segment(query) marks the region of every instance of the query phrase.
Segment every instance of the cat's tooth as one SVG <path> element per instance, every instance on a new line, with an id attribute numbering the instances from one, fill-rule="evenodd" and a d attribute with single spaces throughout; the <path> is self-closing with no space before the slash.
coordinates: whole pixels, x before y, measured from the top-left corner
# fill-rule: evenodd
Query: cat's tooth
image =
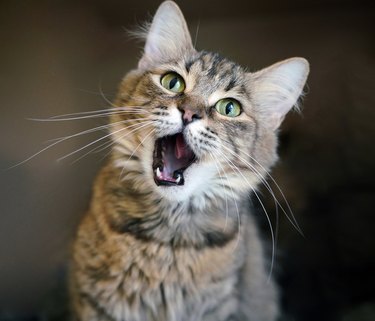
<path id="1" fill-rule="evenodd" d="M 176 183 L 179 184 L 181 180 L 181 175 L 178 175 L 177 180 L 176 178 Z"/>
<path id="2" fill-rule="evenodd" d="M 161 178 L 161 172 L 159 167 L 157 167 L 156 170 L 156 174 L 158 178 Z"/>

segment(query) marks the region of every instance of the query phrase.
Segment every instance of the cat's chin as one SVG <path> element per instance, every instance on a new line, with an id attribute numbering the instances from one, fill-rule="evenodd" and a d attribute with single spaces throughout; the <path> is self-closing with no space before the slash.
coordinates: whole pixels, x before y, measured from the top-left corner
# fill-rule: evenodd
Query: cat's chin
<path id="1" fill-rule="evenodd" d="M 159 194 L 164 198 L 172 202 L 183 202 L 188 201 L 192 199 L 200 199 L 207 191 L 212 189 L 212 180 L 216 174 L 215 167 L 210 164 L 206 162 L 193 162 L 184 172 L 184 185 L 159 185 L 155 186 Z"/>
<path id="2" fill-rule="evenodd" d="M 156 140 L 153 155 L 153 174 L 156 185 L 169 187 L 174 186 L 181 186 L 185 184 L 185 172 L 191 165 L 197 161 L 197 157 L 187 143 L 182 132 L 172 135 L 163 137 Z"/>

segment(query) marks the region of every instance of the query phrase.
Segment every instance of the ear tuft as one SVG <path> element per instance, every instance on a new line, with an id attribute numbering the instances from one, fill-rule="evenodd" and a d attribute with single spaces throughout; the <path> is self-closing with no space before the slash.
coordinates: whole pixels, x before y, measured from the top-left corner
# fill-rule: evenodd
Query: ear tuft
<path id="1" fill-rule="evenodd" d="M 173 1 L 164 1 L 159 7 L 154 17 L 148 32 L 144 50 L 144 54 L 139 63 L 139 68 L 146 69 L 158 64 L 178 59 L 188 52 L 194 51 L 189 31 L 186 22 L 180 9 Z"/>
<path id="2" fill-rule="evenodd" d="M 274 129 L 278 128 L 286 114 L 292 107 L 296 105 L 298 99 L 301 94 L 309 72 L 309 65 L 306 59 L 302 58 L 292 58 L 280 62 L 255 73 L 251 74 L 252 82 L 252 95 L 254 103 L 260 113 L 264 115 L 269 121 L 270 126 Z"/>

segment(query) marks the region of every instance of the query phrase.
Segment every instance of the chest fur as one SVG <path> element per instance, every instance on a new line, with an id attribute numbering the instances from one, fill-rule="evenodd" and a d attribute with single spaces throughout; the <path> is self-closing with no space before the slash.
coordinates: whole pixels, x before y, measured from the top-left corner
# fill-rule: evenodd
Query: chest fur
<path id="1" fill-rule="evenodd" d="M 109 239 L 91 251 L 96 251 L 97 255 L 91 255 L 77 274 L 81 288 L 99 307 L 105 308 L 107 314 L 118 320 L 180 320 L 195 313 L 202 313 L 206 309 L 220 301 L 220 298 L 227 297 L 234 293 L 238 277 L 238 270 L 242 263 L 239 253 L 240 248 L 234 249 L 238 244 L 235 240 L 220 248 L 208 248 L 198 250 L 194 248 L 173 248 L 169 246 L 136 240 L 130 236 L 117 236 Z"/>

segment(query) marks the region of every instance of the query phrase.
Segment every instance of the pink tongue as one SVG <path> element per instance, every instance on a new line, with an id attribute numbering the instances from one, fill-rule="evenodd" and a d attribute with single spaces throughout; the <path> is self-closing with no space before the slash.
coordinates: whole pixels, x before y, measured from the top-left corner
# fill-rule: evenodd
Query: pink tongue
<path id="1" fill-rule="evenodd" d="M 176 138 L 175 153 L 175 155 L 177 159 L 186 158 L 190 156 L 191 156 L 191 152 L 188 146 L 187 146 L 182 134 L 178 134 Z"/>

